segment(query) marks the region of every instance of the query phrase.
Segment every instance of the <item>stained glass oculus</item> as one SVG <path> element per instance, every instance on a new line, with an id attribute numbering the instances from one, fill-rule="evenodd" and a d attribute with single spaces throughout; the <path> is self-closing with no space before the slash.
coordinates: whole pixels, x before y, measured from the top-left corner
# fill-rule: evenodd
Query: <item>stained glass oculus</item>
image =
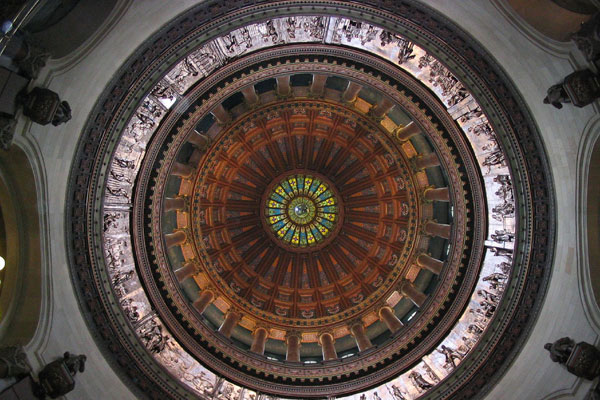
<path id="1" fill-rule="evenodd" d="M 265 206 L 265 217 L 275 236 L 290 245 L 297 247 L 307 247 L 320 244 L 333 231 L 339 217 L 338 203 L 335 194 L 326 182 L 314 176 L 301 174 L 293 174 L 283 179 L 277 183 L 269 194 Z"/>

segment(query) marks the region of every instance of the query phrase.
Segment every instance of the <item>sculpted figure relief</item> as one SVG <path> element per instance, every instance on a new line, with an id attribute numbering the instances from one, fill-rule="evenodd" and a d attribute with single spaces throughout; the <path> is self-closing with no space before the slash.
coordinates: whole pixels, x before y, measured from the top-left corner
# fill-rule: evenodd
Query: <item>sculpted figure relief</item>
<path id="1" fill-rule="evenodd" d="M 562 364 L 566 363 L 575 345 L 575 341 L 568 337 L 564 337 L 552 343 L 547 343 L 544 345 L 544 349 L 548 350 L 550 354 L 549 355 L 552 361 Z"/>

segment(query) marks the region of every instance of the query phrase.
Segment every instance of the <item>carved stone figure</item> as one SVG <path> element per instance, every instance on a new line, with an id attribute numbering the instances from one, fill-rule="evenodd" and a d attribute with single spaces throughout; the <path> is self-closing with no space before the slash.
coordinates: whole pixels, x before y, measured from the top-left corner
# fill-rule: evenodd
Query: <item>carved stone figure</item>
<path id="1" fill-rule="evenodd" d="M 445 363 L 444 368 L 451 370 L 457 367 L 456 359 L 459 363 L 463 359 L 463 355 L 462 355 L 455 350 L 448 347 L 443 344 L 440 349 L 437 349 L 437 351 L 445 356 Z"/>
<path id="2" fill-rule="evenodd" d="M 566 363 L 567 370 L 571 373 L 575 375 L 589 380 L 593 380 L 599 376 L 600 376 L 600 351 L 594 346 L 585 342 L 580 342 L 575 345 Z"/>
<path id="3" fill-rule="evenodd" d="M 156 85 L 150 94 L 155 97 L 159 100 L 168 101 L 173 101 L 176 95 L 175 91 L 171 85 L 167 82 L 163 80 Z"/>
<path id="4" fill-rule="evenodd" d="M 108 186 L 107 184 L 106 188 L 108 192 L 111 196 L 118 197 L 122 197 L 129 201 L 129 198 L 130 200 L 128 191 L 122 187 L 116 187 Z"/>
<path id="5" fill-rule="evenodd" d="M 391 385 L 392 391 L 392 395 L 394 396 L 394 400 L 406 400 L 406 397 L 405 397 L 403 392 L 402 391 L 399 387 L 395 385 Z"/>
<path id="6" fill-rule="evenodd" d="M 287 26 L 286 30 L 289 38 L 295 38 L 296 36 L 296 18 L 294 17 L 288 17 L 286 21 L 287 25 Z"/>
<path id="7" fill-rule="evenodd" d="M 304 31 L 308 33 L 311 36 L 316 39 L 323 39 L 325 31 L 324 18 L 320 16 L 315 17 L 310 17 L 308 21 L 304 22 L 303 27 Z"/>
<path id="8" fill-rule="evenodd" d="M 482 164 L 483 165 L 488 167 L 488 174 L 491 170 L 491 166 L 505 166 L 506 162 L 504 154 L 496 142 L 492 141 L 492 142 L 487 144 L 482 147 L 482 149 L 488 152 Z"/>
<path id="9" fill-rule="evenodd" d="M 512 261 L 512 253 L 513 253 L 511 249 L 506 249 L 494 247 L 491 247 L 490 250 L 495 256 L 499 257 L 503 257 L 507 259 L 508 261 Z M 508 270 L 510 270 L 510 264 L 508 264 Z M 504 268 L 501 268 L 505 274 Z"/>
<path id="10" fill-rule="evenodd" d="M 579 31 L 572 35 L 571 39 L 589 62 L 597 62 L 600 58 L 600 13 L 597 13 L 593 18 L 582 24 Z"/>
<path id="11" fill-rule="evenodd" d="M 162 328 L 157 323 L 154 319 L 149 319 L 145 324 L 138 328 L 138 332 L 139 336 L 143 343 L 150 352 L 155 353 L 160 353 L 165 347 L 167 342 L 167 338 L 163 335 Z"/>
<path id="12" fill-rule="evenodd" d="M 79 372 L 84 372 L 86 357 L 85 355 L 72 355 L 68 352 L 65 352 L 62 358 L 52 362 L 45 366 L 43 370 L 38 374 L 39 380 L 39 384 L 36 391 L 39 396 L 48 396 L 52 398 L 56 398 L 64 395 L 73 390 L 75 385 L 74 376 Z"/>
<path id="13" fill-rule="evenodd" d="M 570 74 L 564 79 L 563 86 L 572 104 L 577 107 L 583 107 L 593 103 L 596 99 L 600 98 L 600 77 L 588 69 L 581 71 L 576 71 Z"/>
<path id="14" fill-rule="evenodd" d="M 9 347 L 0 348 L 0 379 L 5 378 L 14 377 L 18 378 L 27 375 L 32 371 L 27 361 L 26 355 L 20 347 L 11 346 Z"/>
<path id="15" fill-rule="evenodd" d="M 52 125 L 57 126 L 64 123 L 68 122 L 72 118 L 71 109 L 69 103 L 63 100 L 58 107 L 52 119 Z"/>
<path id="16" fill-rule="evenodd" d="M 132 169 L 136 166 L 135 165 L 134 161 L 122 159 L 117 157 L 115 157 L 114 161 L 119 167 L 127 169 Z"/>
<path id="17" fill-rule="evenodd" d="M 514 204 L 510 201 L 506 201 L 492 208 L 493 218 L 501 221 L 505 218 L 514 216 L 515 210 Z"/>
<path id="18" fill-rule="evenodd" d="M 495 234 L 491 234 L 492 241 L 493 240 L 498 243 L 510 242 L 514 242 L 513 241 L 515 237 L 514 233 L 504 230 L 495 230 Z"/>
<path id="19" fill-rule="evenodd" d="M 398 59 L 398 64 L 403 64 L 416 57 L 413 53 L 414 51 L 414 43 L 405 39 L 401 38 L 398 41 L 399 50 Z"/>
<path id="20" fill-rule="evenodd" d="M 119 215 L 115 213 L 108 213 L 104 215 L 103 224 L 103 229 L 105 233 L 109 231 L 118 227 L 118 223 Z"/>
<path id="21" fill-rule="evenodd" d="M 120 273 L 122 272 L 117 273 L 112 279 L 112 282 L 113 286 L 118 286 L 130 280 L 131 280 L 134 275 L 134 271 L 127 271 L 129 272 Z"/>
<path id="22" fill-rule="evenodd" d="M 550 352 L 549 357 L 555 362 L 562 364 L 566 363 L 575 345 L 575 341 L 568 337 L 564 337 L 552 343 L 545 343 L 544 348 Z"/>
<path id="23" fill-rule="evenodd" d="M 481 279 L 485 282 L 489 282 L 490 288 L 495 289 L 493 290 L 503 291 L 506 285 L 506 281 L 508 278 L 506 274 L 500 273 L 493 273 Z"/>
<path id="24" fill-rule="evenodd" d="M 77 372 L 83 373 L 85 369 L 85 362 L 88 358 L 84 355 L 78 355 L 72 356 L 69 352 L 65 352 L 63 356 L 63 360 L 72 377 L 75 376 Z"/>
<path id="25" fill-rule="evenodd" d="M 7 114 L 0 113 L 0 149 L 7 150 L 10 148 L 14 135 L 16 124 L 16 120 Z"/>
<path id="26" fill-rule="evenodd" d="M 600 78 L 590 70 L 575 71 L 567 76 L 562 83 L 554 85 L 548 89 L 547 95 L 544 99 L 544 104 L 551 104 L 556 108 L 561 109 L 563 103 L 571 103 L 577 107 L 583 107 L 592 103 L 600 97 Z"/>
<path id="27" fill-rule="evenodd" d="M 61 102 L 57 93 L 45 88 L 35 87 L 32 91 L 27 94 L 23 93 L 19 95 L 17 101 L 23 108 L 23 114 L 28 117 L 34 122 L 44 126 L 50 123 L 56 126 L 66 122 L 71 119 L 71 109 L 69 105 L 65 100 Z"/>
<path id="28" fill-rule="evenodd" d="M 550 358 L 555 362 L 565 365 L 568 371 L 575 375 L 586 379 L 593 380 L 600 375 L 600 351 L 594 346 L 585 342 L 580 342 L 576 344 L 574 340 L 568 337 L 564 337 L 552 343 L 545 344 L 544 348 L 550 352 Z"/>
<path id="29" fill-rule="evenodd" d="M 494 176 L 493 181 L 500 184 L 500 188 L 494 193 L 501 197 L 505 200 L 513 200 L 512 183 L 508 175 L 499 175 L 495 177 Z"/>
<path id="30" fill-rule="evenodd" d="M 273 20 L 268 20 L 266 23 L 266 33 L 262 34 L 263 40 L 264 42 L 268 42 L 271 38 L 271 42 L 276 45 L 279 44 L 285 43 L 285 40 L 282 39 L 280 40 L 279 34 L 276 28 L 275 28 Z"/>
<path id="31" fill-rule="evenodd" d="M 125 299 L 120 302 L 120 304 L 124 311 L 130 322 L 134 323 L 138 321 L 140 317 L 140 315 L 138 312 L 138 307 L 134 305 L 133 304 L 133 300 L 131 299 Z"/>
<path id="32" fill-rule="evenodd" d="M 562 103 L 570 103 L 571 101 L 568 96 L 562 84 L 558 84 L 550 87 L 547 91 L 547 96 L 543 99 L 544 104 L 552 104 L 555 108 L 560 109 L 563 107 Z"/>
<path id="33" fill-rule="evenodd" d="M 475 338 L 463 336 L 462 338 L 461 338 L 466 348 L 470 350 L 477 342 L 477 341 Z"/>
<path id="34" fill-rule="evenodd" d="M 496 309 L 496 305 L 493 304 L 487 301 L 482 301 L 478 304 L 480 304 L 482 312 L 484 312 L 485 317 L 490 319 L 493 315 Z"/>
<path id="35" fill-rule="evenodd" d="M 459 120 L 463 123 L 476 118 L 479 118 L 483 116 L 483 114 L 482 110 L 478 107 L 476 109 L 470 110 L 460 116 Z"/>
<path id="36" fill-rule="evenodd" d="M 35 79 L 39 76 L 39 71 L 46 65 L 46 61 L 50 58 L 50 53 L 40 46 L 33 44 L 29 38 L 17 35 L 9 42 L 6 55 L 10 55 L 13 60 L 13 63 L 18 66 L 20 73 L 31 79 Z"/>
<path id="37" fill-rule="evenodd" d="M 481 289 L 477 290 L 477 294 L 481 296 L 487 301 L 495 305 L 497 305 L 500 299 L 500 297 L 485 290 Z"/>
<path id="38" fill-rule="evenodd" d="M 468 326 L 467 331 L 468 333 L 472 334 L 477 337 L 483 333 L 483 329 L 482 329 L 476 325 L 472 324 Z"/>
<path id="39" fill-rule="evenodd" d="M 422 393 L 432 388 L 433 384 L 424 379 L 422 375 L 419 373 L 415 371 L 414 371 L 409 374 L 409 378 L 417 389 L 419 393 Z"/>

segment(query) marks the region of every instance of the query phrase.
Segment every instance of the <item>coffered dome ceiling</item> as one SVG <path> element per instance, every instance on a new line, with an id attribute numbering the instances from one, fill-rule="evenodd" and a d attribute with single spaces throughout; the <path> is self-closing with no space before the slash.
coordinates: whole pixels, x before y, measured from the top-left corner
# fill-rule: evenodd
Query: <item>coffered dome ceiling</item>
<path id="1" fill-rule="evenodd" d="M 172 21 L 134 55 L 99 101 L 84 133 L 71 179 L 72 262 L 75 279 L 108 353 L 150 397 L 254 399 L 264 395 L 302 398 L 368 396 L 375 398 L 470 398 L 501 371 L 526 334 L 545 287 L 553 231 L 552 194 L 535 128 L 509 85 L 484 52 L 465 35 L 418 6 L 406 4 L 284 1 L 263 3 L 203 4 Z"/>

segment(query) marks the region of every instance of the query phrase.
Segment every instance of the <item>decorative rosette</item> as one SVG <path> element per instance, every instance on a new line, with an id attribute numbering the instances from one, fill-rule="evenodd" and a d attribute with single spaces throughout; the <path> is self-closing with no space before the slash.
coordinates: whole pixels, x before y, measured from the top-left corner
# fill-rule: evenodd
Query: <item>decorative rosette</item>
<path id="1" fill-rule="evenodd" d="M 268 224 L 279 239 L 290 245 L 298 247 L 309 247 L 319 244 L 333 231 L 338 219 L 339 210 L 336 196 L 327 183 L 320 179 L 310 175 L 294 174 L 285 178 L 275 185 L 267 197 L 265 214 Z"/>

